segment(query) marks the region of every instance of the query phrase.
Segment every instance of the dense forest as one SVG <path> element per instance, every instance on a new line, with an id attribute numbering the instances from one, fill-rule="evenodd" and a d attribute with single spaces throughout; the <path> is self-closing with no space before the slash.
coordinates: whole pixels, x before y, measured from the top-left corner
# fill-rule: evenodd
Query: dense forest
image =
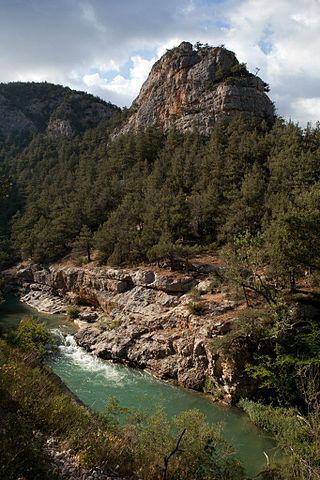
<path id="1" fill-rule="evenodd" d="M 271 125 L 266 122 L 258 123 L 240 117 L 216 123 L 209 136 L 201 136 L 197 132 L 183 134 L 173 130 L 166 135 L 153 127 L 137 134 L 114 136 L 114 128 L 124 120 L 127 111 L 71 137 L 50 135 L 46 130 L 27 138 L 13 136 L 0 138 L 1 191 L 1 229 L 0 260 L 2 268 L 26 258 L 39 263 L 50 263 L 72 253 L 80 264 L 93 260 L 112 265 L 128 265 L 154 262 L 174 268 L 185 268 L 192 253 L 202 251 L 218 251 L 226 263 L 226 279 L 255 293 L 265 304 L 264 314 L 250 314 L 244 332 L 259 349 L 252 364 L 246 368 L 259 387 L 255 397 L 261 404 L 243 401 L 242 406 L 258 424 L 277 436 L 291 462 L 287 470 L 269 472 L 270 476 L 260 478 L 297 479 L 319 479 L 319 426 L 320 334 L 318 314 L 307 315 L 303 304 L 313 304 L 319 311 L 320 265 L 320 124 L 303 128 L 279 118 Z M 296 420 L 297 415 L 303 415 L 303 423 Z M 301 302 L 301 287 L 306 291 Z"/>
<path id="2" fill-rule="evenodd" d="M 254 125 L 240 117 L 226 124 L 220 123 L 213 128 L 210 137 L 201 137 L 196 133 L 182 134 L 172 130 L 166 137 L 153 128 L 136 135 L 126 135 L 112 140 L 110 124 L 104 123 L 80 136 L 72 138 L 53 138 L 45 134 L 36 135 L 27 147 L 20 151 L 8 151 L 4 141 L 2 163 L 13 184 L 2 208 L 2 242 L 9 241 L 11 253 L 17 260 L 30 257 L 37 262 L 48 262 L 58 259 L 72 250 L 74 244 L 78 245 L 89 243 L 97 250 L 100 261 L 118 265 L 124 262 L 157 261 L 185 254 L 192 248 L 216 248 L 231 242 L 241 235 L 250 235 L 252 241 L 258 241 L 266 256 L 264 260 L 278 277 L 294 282 L 295 277 L 307 269 L 317 269 L 319 264 L 320 138 L 320 127 L 302 129 L 297 125 L 277 120 L 271 128 L 266 124 Z"/>

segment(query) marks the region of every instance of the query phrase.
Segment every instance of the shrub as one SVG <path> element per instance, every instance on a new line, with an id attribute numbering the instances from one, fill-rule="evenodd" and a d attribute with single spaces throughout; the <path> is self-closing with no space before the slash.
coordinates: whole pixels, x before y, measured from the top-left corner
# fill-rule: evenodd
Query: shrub
<path id="1" fill-rule="evenodd" d="M 235 458 L 231 449 L 222 438 L 219 429 L 208 425 L 203 414 L 196 410 L 188 411 L 181 414 L 168 421 L 161 409 L 155 414 L 128 427 L 128 433 L 132 439 L 127 453 L 133 462 L 132 467 L 136 477 L 142 480 L 161 480 L 165 478 L 184 480 L 224 480 L 237 478 L 239 480 L 243 479 L 243 469 Z M 167 477 L 164 477 L 165 461 L 176 448 L 179 438 L 181 438 L 178 451 L 172 455 L 168 464 Z"/>
<path id="2" fill-rule="evenodd" d="M 220 274 L 216 271 L 212 272 L 211 272 L 208 277 L 209 283 L 208 290 L 207 288 L 207 293 L 215 293 L 220 290 L 222 286 L 224 281 L 222 275 Z"/>
<path id="3" fill-rule="evenodd" d="M 204 388 L 203 389 L 204 393 L 207 393 L 212 395 L 214 400 L 223 400 L 225 397 L 223 390 L 216 385 L 211 376 L 207 376 L 205 380 Z"/>
<path id="4" fill-rule="evenodd" d="M 193 287 L 190 291 L 190 295 L 193 299 L 194 300 L 199 300 L 201 296 L 201 293 L 199 289 L 195 287 Z"/>
<path id="5" fill-rule="evenodd" d="M 318 398 L 315 403 L 309 403 L 309 412 L 306 416 L 302 416 L 296 409 L 292 408 L 289 409 L 262 405 L 248 400 L 242 400 L 239 404 L 248 414 L 254 423 L 259 427 L 274 435 L 277 442 L 284 455 L 284 457 L 276 469 L 283 480 L 320 480 L 320 407 Z"/>
<path id="6" fill-rule="evenodd" d="M 112 330 L 117 328 L 122 324 L 122 320 L 118 319 L 114 319 L 108 324 L 109 330 Z"/>
<path id="7" fill-rule="evenodd" d="M 193 302 L 189 302 L 188 305 L 188 309 L 190 314 L 196 315 L 199 316 L 204 314 L 205 313 L 205 309 L 201 304 Z"/>
<path id="8" fill-rule="evenodd" d="M 212 338 L 210 342 L 211 349 L 213 352 L 220 350 L 227 356 L 233 356 L 241 344 L 245 343 L 247 351 L 248 349 L 248 344 L 254 346 L 254 351 L 258 345 L 260 349 L 265 342 L 267 336 L 268 338 L 267 328 L 270 322 L 267 312 L 263 312 L 260 310 L 250 309 L 239 313 L 237 317 L 233 319 L 230 330 L 223 335 L 220 335 Z"/>
<path id="9" fill-rule="evenodd" d="M 15 480 L 20 477 L 29 480 L 53 480 L 59 477 L 52 470 L 49 459 L 45 451 L 45 441 L 48 435 L 67 440 L 70 446 L 80 445 L 84 434 L 91 422 L 89 414 L 84 408 L 77 404 L 67 395 L 61 391 L 61 386 L 54 380 L 54 376 L 47 371 L 29 352 L 33 353 L 34 345 L 33 346 L 34 337 L 29 342 L 29 335 L 26 335 L 27 341 L 23 341 L 20 348 L 7 346 L 2 342 L 0 346 L 1 355 L 0 382 L 0 410 L 1 414 L 0 425 L 0 478 L 8 480 Z M 23 322 L 24 329 L 27 322 Z"/>
<path id="10" fill-rule="evenodd" d="M 258 382 L 262 398 L 268 397 L 282 406 L 297 405 L 301 408 L 306 408 L 305 395 L 311 389 L 318 392 L 320 388 L 320 374 L 314 373 L 320 370 L 320 333 L 318 322 L 304 318 L 297 306 L 280 304 L 273 308 L 272 321 L 272 327 L 265 330 L 265 343 L 269 344 L 269 349 L 262 349 L 261 345 L 257 350 L 251 363 L 247 365 L 246 370 L 249 375 Z"/>
<path id="11" fill-rule="evenodd" d="M 46 346 L 53 343 L 53 338 L 51 334 L 48 330 L 44 323 L 40 321 L 34 317 L 27 317 L 21 321 L 16 331 L 15 332 L 11 332 L 7 335 L 7 339 L 10 344 L 20 348 L 26 351 L 30 351 L 37 354 L 42 355 L 45 351 Z"/>
<path id="12" fill-rule="evenodd" d="M 79 317 L 80 309 L 76 306 L 72 305 L 68 308 L 67 313 L 68 317 L 73 320 Z"/>

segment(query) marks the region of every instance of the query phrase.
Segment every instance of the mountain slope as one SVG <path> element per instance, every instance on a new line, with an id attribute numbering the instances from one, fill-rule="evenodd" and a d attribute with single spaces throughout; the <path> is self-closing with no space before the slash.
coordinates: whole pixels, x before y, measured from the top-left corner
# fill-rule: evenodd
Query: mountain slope
<path id="1" fill-rule="evenodd" d="M 52 135 L 72 136 L 96 125 L 101 121 L 109 118 L 121 109 L 115 106 L 89 94 L 72 90 L 70 88 L 48 83 L 34 83 L 15 82 L 6 84 L 0 84 L 0 136 L 7 138 L 13 136 L 29 137 L 34 134 L 46 131 Z"/>

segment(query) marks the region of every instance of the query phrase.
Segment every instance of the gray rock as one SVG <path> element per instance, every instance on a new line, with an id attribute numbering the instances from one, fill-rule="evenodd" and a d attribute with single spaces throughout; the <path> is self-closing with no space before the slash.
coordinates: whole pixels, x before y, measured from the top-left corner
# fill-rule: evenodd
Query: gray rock
<path id="1" fill-rule="evenodd" d="M 189 42 L 182 42 L 179 46 L 166 53 L 156 62 L 141 89 L 139 95 L 133 103 L 131 109 L 131 114 L 126 122 L 114 136 L 130 132 L 140 131 L 152 125 L 162 128 L 166 133 L 172 126 L 183 132 L 196 130 L 207 135 L 216 121 L 222 117 L 227 118 L 242 114 L 247 117 L 272 120 L 274 115 L 272 102 L 265 93 L 265 84 L 261 79 L 248 73 L 242 72 L 241 76 L 235 72 L 240 65 L 234 53 L 224 48 L 218 47 L 208 47 L 195 50 Z"/>
<path id="2" fill-rule="evenodd" d="M 191 276 L 153 270 L 67 267 L 60 265 L 51 265 L 48 269 L 37 265 L 30 266 L 5 272 L 6 281 L 12 285 L 16 284 L 24 289 L 22 300 L 40 310 L 52 313 L 66 310 L 70 298 L 77 299 L 83 304 L 88 304 L 93 306 L 83 307 L 77 321 L 80 329 L 74 336 L 78 344 L 93 354 L 104 359 L 122 363 L 146 370 L 161 379 L 174 381 L 187 388 L 202 390 L 207 377 L 212 376 L 214 384 L 225 393 L 227 399 L 231 401 L 237 394 L 241 387 L 241 373 L 233 363 L 225 359 L 220 351 L 212 352 L 210 344 L 213 336 L 226 334 L 232 327 L 232 319 L 226 319 L 220 315 L 235 308 L 236 303 L 224 300 L 220 303 L 213 304 L 210 313 L 200 316 L 190 315 L 188 307 L 190 295 L 181 295 L 184 289 L 188 289 L 199 280 Z M 99 315 L 93 308 L 99 307 Z"/>
<path id="3" fill-rule="evenodd" d="M 47 129 L 49 134 L 54 137 L 61 137 L 59 136 L 72 137 L 75 133 L 75 132 L 69 120 L 57 119 L 50 119 Z"/>
<path id="4" fill-rule="evenodd" d="M 234 309 L 236 305 L 236 302 L 227 300 L 225 300 L 219 303 L 214 303 L 216 302 L 211 303 L 210 308 L 212 312 L 214 315 L 218 315 L 222 314 L 226 312 Z"/>
<path id="5" fill-rule="evenodd" d="M 96 322 L 98 318 L 98 314 L 95 312 L 80 312 L 79 315 L 79 319 L 88 323 L 92 323 Z"/>
<path id="6" fill-rule="evenodd" d="M 199 371 L 199 370 L 195 368 L 191 368 L 190 370 L 185 371 L 179 375 L 178 379 L 180 384 L 186 388 L 197 390 L 202 390 L 204 386 L 205 380 L 205 375 L 203 371 Z"/>

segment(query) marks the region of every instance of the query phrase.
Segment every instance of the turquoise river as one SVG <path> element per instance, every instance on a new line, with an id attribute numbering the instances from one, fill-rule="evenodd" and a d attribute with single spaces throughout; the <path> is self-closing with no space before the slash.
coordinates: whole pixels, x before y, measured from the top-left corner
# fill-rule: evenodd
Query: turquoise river
<path id="1" fill-rule="evenodd" d="M 10 330 L 16 326 L 23 317 L 32 315 L 41 318 L 55 333 L 59 341 L 59 352 L 48 359 L 48 364 L 76 396 L 93 410 L 102 411 L 110 397 L 115 398 L 121 406 L 134 410 L 141 410 L 153 413 L 159 406 L 163 408 L 169 417 L 189 409 L 197 409 L 204 413 L 210 423 L 222 425 L 224 438 L 232 444 L 237 456 L 244 464 L 248 475 L 255 475 L 265 462 L 265 451 L 270 458 L 275 454 L 275 443 L 253 425 L 246 415 L 236 408 L 224 407 L 214 403 L 204 395 L 196 392 L 190 391 L 161 382 L 146 373 L 120 365 L 98 359 L 94 357 L 76 345 L 73 337 L 74 325 L 62 316 L 41 314 L 31 308 L 18 302 L 14 297 L 8 297 L 0 307 L 0 326 L 2 331 Z"/>

